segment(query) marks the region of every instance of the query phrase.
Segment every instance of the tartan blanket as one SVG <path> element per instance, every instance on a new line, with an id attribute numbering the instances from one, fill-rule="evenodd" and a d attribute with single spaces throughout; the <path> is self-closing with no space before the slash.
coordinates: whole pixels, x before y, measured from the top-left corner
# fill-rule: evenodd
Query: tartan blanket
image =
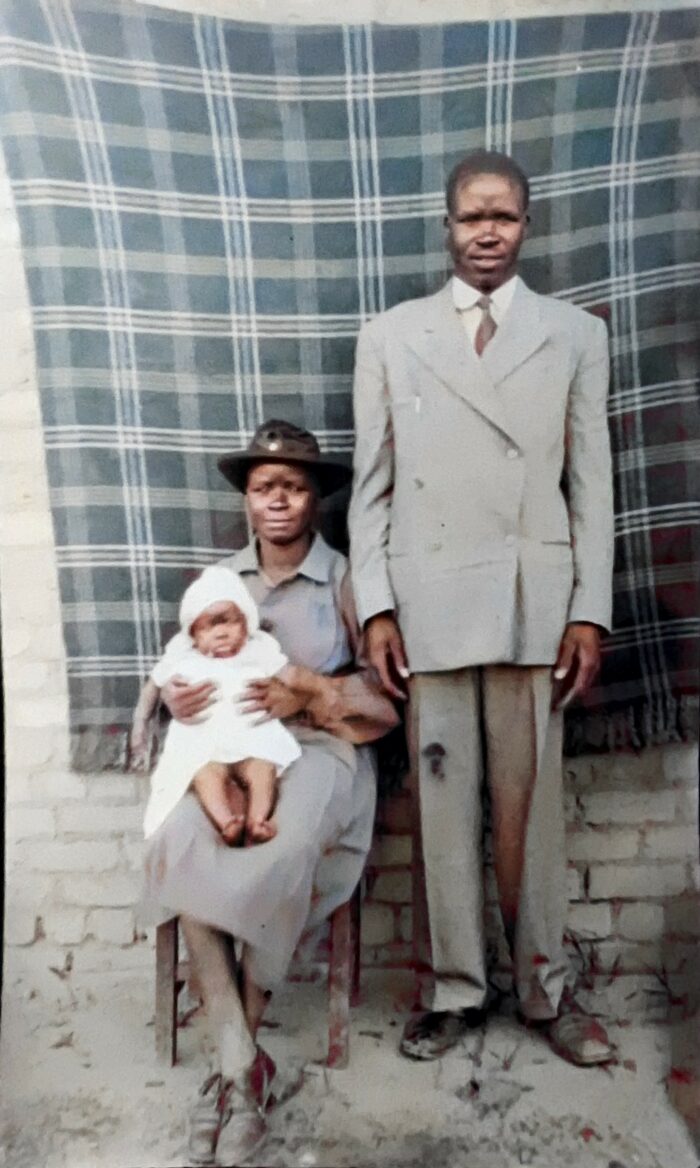
<path id="1" fill-rule="evenodd" d="M 533 179 L 533 225 L 521 268 L 528 283 L 608 316 L 613 360 L 610 421 L 614 447 L 616 503 L 615 630 L 607 643 L 600 684 L 568 721 L 571 752 L 671 741 L 692 733 L 698 680 L 698 424 L 695 373 L 698 287 L 697 178 L 700 155 L 696 97 L 700 12 L 688 10 L 414 26 L 271 26 L 190 15 L 109 0 L 6 0 L 0 13 L 0 130 L 19 220 L 32 311 L 68 667 L 75 766 L 88 771 L 119 764 L 136 692 L 173 627 L 179 595 L 188 576 L 246 538 L 242 508 L 214 467 L 217 454 L 244 446 L 263 416 L 283 416 L 316 431 L 325 450 L 349 456 L 353 442 L 350 388 L 355 336 L 362 320 L 399 301 L 434 290 L 447 276 L 442 224 L 444 176 L 461 153 L 480 146 L 512 151 Z M 342 499 L 326 518 L 342 540 Z"/>

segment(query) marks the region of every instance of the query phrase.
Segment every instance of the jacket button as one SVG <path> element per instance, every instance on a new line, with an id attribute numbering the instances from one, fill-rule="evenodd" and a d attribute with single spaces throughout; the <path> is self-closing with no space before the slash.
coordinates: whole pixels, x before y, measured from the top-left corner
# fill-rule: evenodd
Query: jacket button
<path id="1" fill-rule="evenodd" d="M 507 457 L 510 459 L 515 459 L 519 457 L 519 453 L 517 449 L 513 447 L 507 449 Z"/>

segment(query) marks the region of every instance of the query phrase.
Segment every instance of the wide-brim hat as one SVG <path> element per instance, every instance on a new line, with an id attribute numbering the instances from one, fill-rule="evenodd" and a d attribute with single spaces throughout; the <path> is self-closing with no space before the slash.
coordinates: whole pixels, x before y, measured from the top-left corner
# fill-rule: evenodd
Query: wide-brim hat
<path id="1" fill-rule="evenodd" d="M 323 497 L 350 483 L 352 476 L 352 470 L 343 463 L 322 457 L 318 442 L 313 434 L 287 421 L 272 419 L 262 423 L 255 433 L 248 447 L 241 451 L 224 455 L 217 460 L 217 466 L 226 479 L 239 491 L 245 492 L 248 473 L 253 464 L 276 462 L 298 465 L 308 470 L 318 486 L 319 492 Z"/>

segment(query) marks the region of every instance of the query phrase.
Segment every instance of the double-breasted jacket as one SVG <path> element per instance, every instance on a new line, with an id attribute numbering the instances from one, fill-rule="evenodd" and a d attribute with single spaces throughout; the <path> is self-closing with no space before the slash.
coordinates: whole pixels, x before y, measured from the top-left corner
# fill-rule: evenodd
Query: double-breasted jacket
<path id="1" fill-rule="evenodd" d="M 609 370 L 607 330 L 602 320 L 564 301 L 537 295 L 520 280 L 503 322 L 480 358 L 471 346 L 454 305 L 449 284 L 435 295 L 402 303 L 364 325 L 358 338 L 354 391 L 356 442 L 350 524 L 353 583 L 361 622 L 386 609 L 396 610 L 412 672 L 437 671 L 491 663 L 548 664 L 554 662 L 566 622 L 585 621 L 610 626 L 613 529 L 611 468 L 606 406 Z"/>

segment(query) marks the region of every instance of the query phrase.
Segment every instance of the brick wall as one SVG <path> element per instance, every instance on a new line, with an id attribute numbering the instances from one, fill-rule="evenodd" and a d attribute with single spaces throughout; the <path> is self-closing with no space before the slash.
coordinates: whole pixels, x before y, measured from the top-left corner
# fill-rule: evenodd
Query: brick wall
<path id="1" fill-rule="evenodd" d="M 147 781 L 129 776 L 83 776 L 69 772 L 65 665 L 28 301 L 20 258 L 18 229 L 0 156 L 0 311 L 4 372 L 0 387 L 0 427 L 4 436 L 0 474 L 3 510 L 0 532 L 0 572 L 6 721 L 7 809 L 6 958 L 35 968 L 62 965 L 69 951 L 77 969 L 150 967 L 153 940 L 136 935 L 133 906 L 139 889 L 140 825 Z M 693 981 L 691 969 L 700 928 L 697 857 L 697 759 L 694 747 L 676 746 L 639 755 L 584 759 L 568 766 L 569 876 L 571 947 L 581 991 L 608 1012 L 656 1014 L 675 1001 L 680 1009 Z M 383 803 L 367 873 L 367 896 L 363 919 L 363 959 L 368 964 L 400 964 L 409 958 L 411 922 L 411 810 L 409 797 L 403 794 Z M 532 1 L 510 6 L 521 15 L 548 8 Z M 492 893 L 489 913 L 495 945 L 497 926 Z M 579 10 L 610 7 L 576 0 Z M 394 18 L 409 19 L 404 7 Z"/>
<path id="2" fill-rule="evenodd" d="M 566 784 L 569 917 L 567 946 L 572 957 L 572 980 L 581 1001 L 615 1016 L 663 1016 L 671 1004 L 683 1012 L 700 1003 L 697 963 L 700 934 L 700 884 L 698 874 L 698 759 L 696 746 L 676 745 L 646 750 L 638 755 L 592 756 L 566 761 Z M 380 806 L 375 841 L 368 861 L 366 898 L 363 913 L 363 961 L 373 965 L 401 964 L 410 958 L 411 922 L 412 799 L 404 793 Z M 505 958 L 492 871 L 487 863 L 487 925 L 494 957 L 495 981 L 507 983 Z"/>

